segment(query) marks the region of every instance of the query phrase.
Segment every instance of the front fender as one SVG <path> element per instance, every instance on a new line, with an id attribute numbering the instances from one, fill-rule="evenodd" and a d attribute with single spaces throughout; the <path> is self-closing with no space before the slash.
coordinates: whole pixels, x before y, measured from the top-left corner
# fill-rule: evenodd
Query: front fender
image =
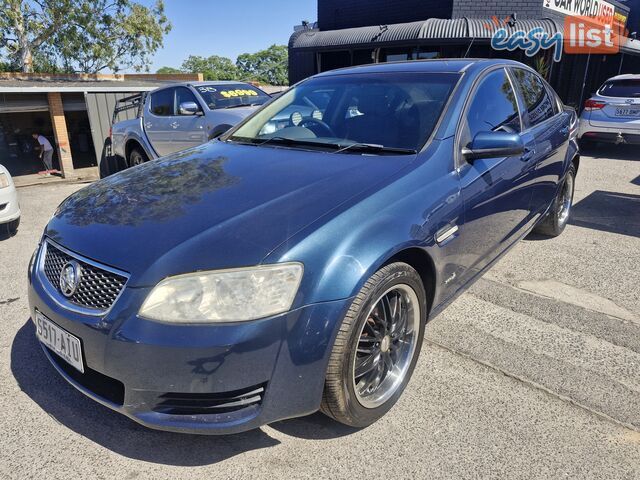
<path id="1" fill-rule="evenodd" d="M 438 289 L 447 263 L 445 251 L 435 243 L 434 236 L 437 231 L 447 225 L 461 223 L 462 204 L 457 173 L 436 162 L 427 162 L 369 197 L 349 207 L 320 225 L 312 225 L 297 234 L 267 256 L 262 262 L 269 263 L 296 261 L 304 263 L 305 273 L 295 305 L 299 306 L 348 298 L 355 296 L 370 276 L 392 257 L 407 249 L 420 249 L 423 254 L 428 256 L 435 271 L 434 285 L 436 289 L 434 301 L 438 300 Z"/>

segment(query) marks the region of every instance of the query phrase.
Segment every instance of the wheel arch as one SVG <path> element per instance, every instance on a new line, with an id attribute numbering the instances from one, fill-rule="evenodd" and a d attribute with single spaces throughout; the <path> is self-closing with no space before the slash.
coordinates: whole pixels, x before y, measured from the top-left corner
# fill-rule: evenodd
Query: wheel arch
<path id="1" fill-rule="evenodd" d="M 432 309 L 436 291 L 436 283 L 437 275 L 434 261 L 427 251 L 419 247 L 410 247 L 398 251 L 386 260 L 381 263 L 376 269 L 376 271 L 391 263 L 400 262 L 406 263 L 417 271 L 421 279 L 426 292 L 427 306 L 427 316 Z"/>

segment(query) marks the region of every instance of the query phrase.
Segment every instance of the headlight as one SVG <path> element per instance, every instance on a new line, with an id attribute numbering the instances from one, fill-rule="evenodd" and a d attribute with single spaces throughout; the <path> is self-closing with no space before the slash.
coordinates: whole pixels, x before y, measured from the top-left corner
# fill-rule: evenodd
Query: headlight
<path id="1" fill-rule="evenodd" d="M 174 323 L 207 323 L 247 321 L 267 317 L 285 312 L 290 309 L 302 278 L 303 266 L 298 263 L 288 263 L 236 269 L 194 273 L 167 278 L 159 283 L 148 296 L 139 312 L 141 316 L 153 320 Z"/>
<path id="2" fill-rule="evenodd" d="M 0 172 L 0 189 L 6 188 L 9 187 L 9 180 L 5 172 Z"/>

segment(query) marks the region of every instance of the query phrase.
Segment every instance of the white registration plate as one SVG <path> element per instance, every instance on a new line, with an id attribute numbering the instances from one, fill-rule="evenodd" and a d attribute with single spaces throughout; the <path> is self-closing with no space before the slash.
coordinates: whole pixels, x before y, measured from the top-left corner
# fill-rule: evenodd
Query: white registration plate
<path id="1" fill-rule="evenodd" d="M 79 339 L 66 331 L 55 324 L 42 314 L 36 311 L 36 332 L 38 339 L 64 360 L 78 370 L 84 373 L 84 368 L 82 358 L 81 343 Z"/>
<path id="2" fill-rule="evenodd" d="M 616 108 L 615 114 L 616 116 L 625 117 L 640 117 L 640 108 Z"/>

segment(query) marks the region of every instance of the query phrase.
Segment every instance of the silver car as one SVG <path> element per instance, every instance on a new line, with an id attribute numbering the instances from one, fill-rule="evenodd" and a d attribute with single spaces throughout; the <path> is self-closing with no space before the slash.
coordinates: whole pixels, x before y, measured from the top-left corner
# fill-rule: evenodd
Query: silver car
<path id="1" fill-rule="evenodd" d="M 625 74 L 608 79 L 593 96 L 587 100 L 580 118 L 578 137 L 583 145 L 598 142 L 620 144 L 624 143 L 633 144 L 640 144 L 640 75 Z"/>

